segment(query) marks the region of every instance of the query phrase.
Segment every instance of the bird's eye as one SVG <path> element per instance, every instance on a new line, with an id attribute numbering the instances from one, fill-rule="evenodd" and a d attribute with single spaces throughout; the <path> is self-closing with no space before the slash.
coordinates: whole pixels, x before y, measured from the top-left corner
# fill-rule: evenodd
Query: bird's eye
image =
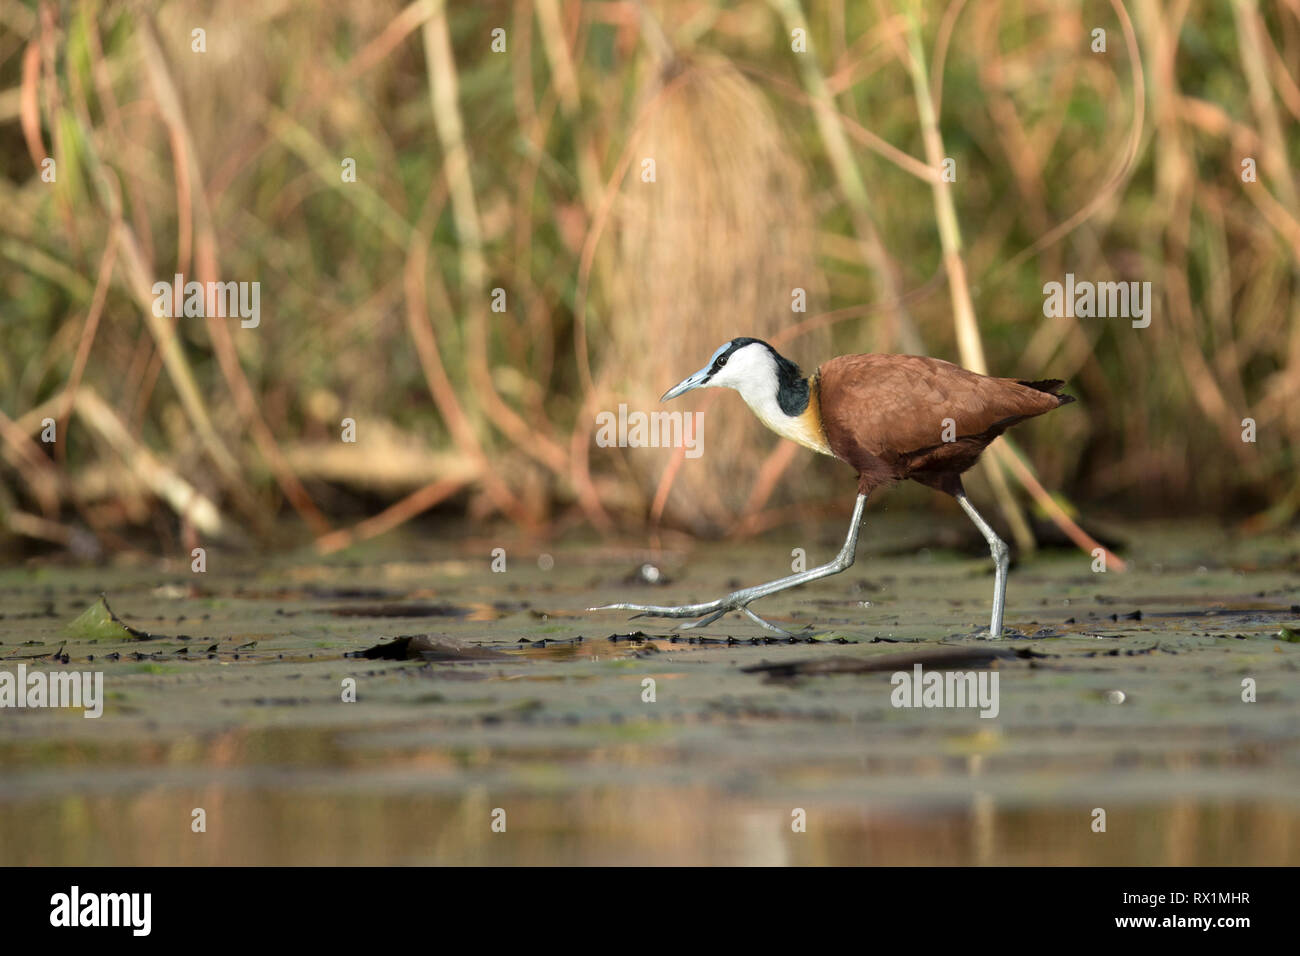
<path id="1" fill-rule="evenodd" d="M 729 357 L 725 355 L 718 359 L 717 363 L 717 367 L 720 368 L 726 365 Z"/>

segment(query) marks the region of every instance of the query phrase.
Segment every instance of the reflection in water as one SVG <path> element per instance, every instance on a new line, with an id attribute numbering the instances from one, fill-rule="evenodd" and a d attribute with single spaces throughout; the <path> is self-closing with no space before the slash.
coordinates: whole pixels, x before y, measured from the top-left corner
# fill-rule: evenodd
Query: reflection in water
<path id="1" fill-rule="evenodd" d="M 791 833 L 789 807 L 720 798 L 717 794 L 675 789 L 598 789 L 571 794 L 491 796 L 480 787 L 461 795 L 288 793 L 208 788 L 90 796 L 70 794 L 53 801 L 9 803 L 0 819 L 0 863 L 7 865 L 196 865 L 607 864 L 852 865 L 865 864 L 1296 865 L 1300 833 L 1294 809 L 1248 803 L 1195 805 L 1188 802 L 1111 809 L 1107 834 L 1092 833 L 1086 809 L 1030 808 L 998 812 L 980 799 L 966 812 L 924 813 L 808 807 L 808 832 Z M 207 810 L 207 833 L 190 833 L 191 809 Z M 489 821 L 496 805 L 506 810 L 507 832 L 493 834 Z"/>
<path id="2" fill-rule="evenodd" d="M 238 731 L 127 748 L 67 744 L 41 748 L 47 770 L 0 783 L 0 864 L 16 865 L 689 864 L 770 865 L 942 864 L 1293 865 L 1300 863 L 1300 808 L 1292 800 L 1164 796 L 1146 799 L 1099 777 L 1091 790 L 1063 776 L 1028 803 L 1019 796 L 1031 778 L 994 772 L 987 754 L 895 764 L 886 778 L 865 770 L 864 762 L 799 761 L 768 779 L 739 775 L 703 783 L 668 757 L 672 751 L 622 743 L 566 755 L 503 748 L 358 746 L 353 736 L 334 732 L 290 733 Z M 1107 833 L 1092 832 L 1092 806 L 1107 809 Z M 206 810 L 207 832 L 191 833 L 191 812 Z M 791 832 L 792 810 L 807 811 L 807 832 Z M 506 833 L 492 832 L 494 809 L 506 811 Z M 6 765 L 22 747 L 0 748 Z"/>

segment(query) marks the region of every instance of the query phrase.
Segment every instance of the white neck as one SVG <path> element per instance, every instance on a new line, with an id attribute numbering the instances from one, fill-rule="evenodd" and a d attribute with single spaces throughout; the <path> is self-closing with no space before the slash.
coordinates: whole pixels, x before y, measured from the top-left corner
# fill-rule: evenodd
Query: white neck
<path id="1" fill-rule="evenodd" d="M 825 439 L 816 409 L 811 406 L 805 414 L 790 416 L 783 411 L 778 400 L 779 377 L 776 361 L 769 349 L 760 343 L 754 343 L 733 351 L 728 363 L 710 381 L 710 386 L 729 387 L 738 392 L 759 420 L 771 430 L 808 448 L 829 455 L 831 451 Z"/>

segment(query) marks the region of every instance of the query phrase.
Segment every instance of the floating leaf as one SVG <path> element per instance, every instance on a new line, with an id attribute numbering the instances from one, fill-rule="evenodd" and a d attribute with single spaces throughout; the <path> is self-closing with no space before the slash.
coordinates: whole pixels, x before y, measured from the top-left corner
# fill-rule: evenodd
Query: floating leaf
<path id="1" fill-rule="evenodd" d="M 105 596 L 101 595 L 99 599 L 77 618 L 65 627 L 65 632 L 72 637 L 96 641 L 153 640 L 164 635 L 156 635 L 128 625 L 113 612 L 107 603 Z"/>
<path id="2" fill-rule="evenodd" d="M 66 626 L 65 631 L 69 636 L 96 641 L 126 641 L 131 639 L 131 634 L 121 622 L 117 619 L 102 596 L 77 618 Z"/>

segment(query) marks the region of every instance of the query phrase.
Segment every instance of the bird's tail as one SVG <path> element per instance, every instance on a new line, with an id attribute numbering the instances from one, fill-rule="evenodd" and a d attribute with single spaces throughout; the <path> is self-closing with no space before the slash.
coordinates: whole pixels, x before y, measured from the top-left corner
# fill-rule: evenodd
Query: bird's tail
<path id="1" fill-rule="evenodd" d="M 1059 390 L 1066 384 L 1063 380 L 1054 379 L 1030 381 L 1018 380 L 1018 384 L 1031 388 L 1058 398 L 1061 405 L 1067 404 L 1076 400 L 1075 396 L 1059 394 Z"/>

